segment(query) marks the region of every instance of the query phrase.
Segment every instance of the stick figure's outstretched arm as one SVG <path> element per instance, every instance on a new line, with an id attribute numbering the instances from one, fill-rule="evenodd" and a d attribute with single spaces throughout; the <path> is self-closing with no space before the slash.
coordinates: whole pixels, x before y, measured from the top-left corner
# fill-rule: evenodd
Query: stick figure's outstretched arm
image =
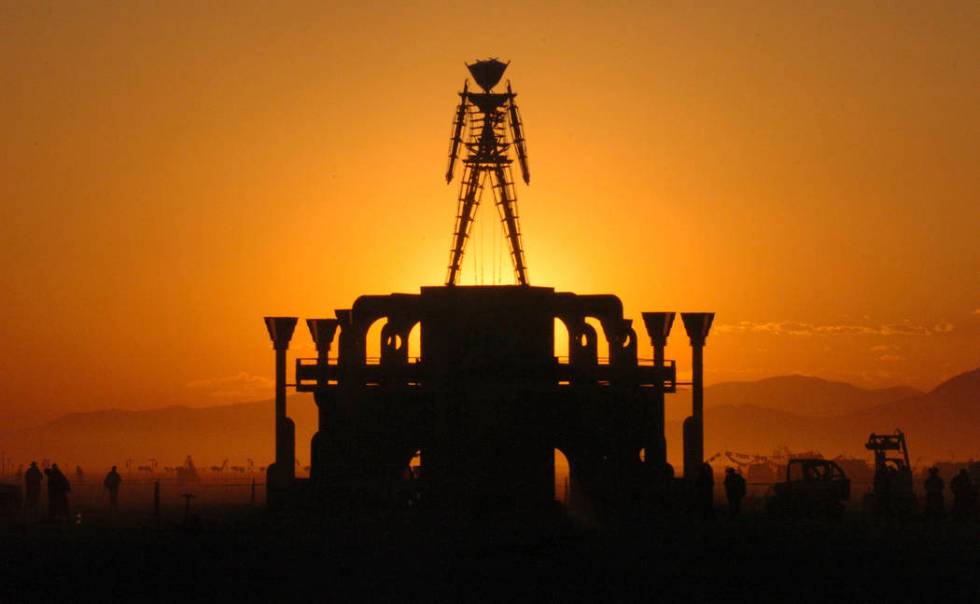
<path id="1" fill-rule="evenodd" d="M 461 141 L 461 134 L 466 122 L 468 95 L 468 81 L 464 81 L 464 85 L 462 93 L 460 93 L 461 99 L 460 103 L 457 107 L 453 125 L 453 134 L 451 139 L 448 168 L 447 167 L 446 178 L 447 184 L 452 181 L 456 162 Z"/>
<path id="2" fill-rule="evenodd" d="M 529 184 L 530 176 L 527 153 L 522 121 L 520 115 L 519 110 L 514 99 L 516 96 L 512 91 L 509 80 L 507 86 L 507 92 L 509 96 L 509 122 L 514 146 L 516 150 L 523 179 L 526 184 Z"/>

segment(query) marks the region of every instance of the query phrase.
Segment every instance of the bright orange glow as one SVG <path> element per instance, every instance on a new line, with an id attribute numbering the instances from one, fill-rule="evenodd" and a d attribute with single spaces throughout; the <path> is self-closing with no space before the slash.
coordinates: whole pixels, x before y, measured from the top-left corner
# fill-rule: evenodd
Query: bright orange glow
<path id="1" fill-rule="evenodd" d="M 715 310 L 718 318 L 704 355 L 708 382 L 801 372 L 868 385 L 908 383 L 924 388 L 980 364 L 979 116 L 979 5 L 969 2 L 899 6 L 763 4 L 580 6 L 497 3 L 484 8 L 493 25 L 475 28 L 469 6 L 255 5 L 158 5 L 13 3 L 0 9 L 0 116 L 0 197 L 3 203 L 0 312 L 0 426 L 24 426 L 79 410 L 213 404 L 271 397 L 272 353 L 260 318 L 264 315 L 330 316 L 363 293 L 411 292 L 444 279 L 457 189 L 443 181 L 450 120 L 467 61 L 492 54 L 512 61 L 509 71 L 526 124 L 533 181 L 517 187 L 531 283 L 584 293 L 617 293 L 639 329 L 642 358 L 652 355 L 638 315 L 643 310 Z M 510 264 L 501 255 L 496 212 L 487 198 L 479 214 L 461 283 L 472 284 L 475 258 L 484 282 L 513 280 Z M 677 325 L 667 352 L 688 372 L 688 343 Z M 309 336 L 300 328 L 290 354 L 314 356 Z"/>

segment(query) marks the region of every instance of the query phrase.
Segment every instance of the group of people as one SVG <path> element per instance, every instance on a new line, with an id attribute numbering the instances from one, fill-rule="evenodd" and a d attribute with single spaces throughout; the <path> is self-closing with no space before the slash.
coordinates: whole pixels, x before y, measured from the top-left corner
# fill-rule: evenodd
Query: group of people
<path id="1" fill-rule="evenodd" d="M 42 483 L 46 475 L 48 486 L 48 515 L 53 518 L 68 519 L 70 513 L 68 499 L 68 494 L 71 489 L 70 481 L 60 469 L 56 463 L 44 469 L 42 473 L 36 462 L 32 462 L 25 474 L 25 509 L 29 511 L 36 511 L 39 507 L 39 503 Z"/>
<path id="2" fill-rule="evenodd" d="M 48 508 L 48 516 L 53 519 L 68 521 L 70 517 L 70 509 L 68 495 L 71 490 L 71 484 L 67 477 L 60 469 L 56 462 L 41 470 L 36 461 L 32 462 L 24 474 L 25 490 L 24 509 L 31 514 L 39 512 L 42 484 L 47 478 Z M 111 510 L 115 510 L 118 505 L 118 494 L 122 479 L 117 470 L 117 466 L 113 466 L 106 476 L 102 484 L 109 494 Z"/>
<path id="3" fill-rule="evenodd" d="M 949 484 L 953 497 L 951 514 L 954 519 L 963 520 L 975 517 L 978 512 L 978 492 L 967 470 L 961 469 Z M 931 467 L 924 483 L 926 497 L 925 506 L 925 517 L 938 520 L 946 516 L 944 494 L 945 484 L 936 467 Z M 728 507 L 729 518 L 734 519 L 740 514 L 743 500 L 747 492 L 747 482 L 738 469 L 729 467 L 725 472 L 724 486 Z M 699 506 L 704 517 L 714 517 L 713 501 L 714 481 L 712 467 L 705 462 L 697 474 L 695 485 Z M 887 496 L 889 489 L 881 488 L 881 495 Z M 881 487 L 876 479 L 876 492 Z"/>
<path id="4" fill-rule="evenodd" d="M 963 467 L 950 482 L 950 489 L 953 495 L 952 517 L 963 521 L 977 514 L 977 491 L 967 470 Z M 945 516 L 944 480 L 939 476 L 938 467 L 931 467 L 924 483 L 926 498 L 925 514 L 928 518 L 940 519 Z"/>

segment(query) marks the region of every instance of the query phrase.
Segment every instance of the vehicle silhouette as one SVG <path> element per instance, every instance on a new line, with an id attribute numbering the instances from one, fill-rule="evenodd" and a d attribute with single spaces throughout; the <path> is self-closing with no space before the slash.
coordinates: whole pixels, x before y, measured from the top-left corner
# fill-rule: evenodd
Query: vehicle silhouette
<path id="1" fill-rule="evenodd" d="M 850 497 L 850 481 L 840 466 L 832 460 L 809 458 L 791 459 L 786 468 L 786 477 L 785 481 L 774 484 L 767 499 L 766 508 L 769 513 L 775 516 L 799 517 L 801 516 L 838 518 L 843 512 L 846 502 Z"/>

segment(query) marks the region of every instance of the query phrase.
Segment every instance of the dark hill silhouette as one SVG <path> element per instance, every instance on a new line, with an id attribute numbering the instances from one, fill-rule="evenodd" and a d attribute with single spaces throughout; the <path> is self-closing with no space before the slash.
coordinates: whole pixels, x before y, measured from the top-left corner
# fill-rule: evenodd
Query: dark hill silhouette
<path id="1" fill-rule="evenodd" d="M 971 400 L 975 403 L 980 403 L 978 396 L 980 392 L 980 368 L 953 377 L 937 386 L 930 394 L 935 397 L 945 400 L 958 400 L 962 401 Z"/>
<path id="2" fill-rule="evenodd" d="M 706 454 L 727 450 L 767 454 L 784 445 L 796 451 L 818 450 L 831 457 L 842 453 L 867 458 L 863 445 L 870 431 L 888 432 L 901 427 L 908 435 L 913 459 L 980 458 L 980 369 L 956 376 L 925 394 L 906 388 L 867 390 L 845 384 L 800 376 L 785 376 L 752 382 L 719 384 L 706 388 Z M 134 458 L 134 464 L 145 464 L 150 457 L 159 460 L 161 466 L 178 464 L 189 452 L 201 466 L 219 464 L 226 456 L 234 464 L 243 464 L 246 458 L 253 458 L 258 466 L 270 462 L 273 449 L 273 401 L 267 401 L 207 407 L 167 407 L 142 411 L 113 410 L 69 414 L 43 426 L 0 435 L 0 445 L 15 461 L 48 458 L 66 465 L 106 466 Z M 297 443 L 308 443 L 315 428 L 316 409 L 310 397 L 301 395 L 289 398 L 289 412 L 297 424 Z M 673 419 L 690 409 L 689 393 L 681 393 L 668 400 Z M 680 459 L 680 423 L 671 420 L 668 435 L 672 459 Z M 845 410 L 837 416 L 826 409 Z"/>
<path id="3" fill-rule="evenodd" d="M 929 392 L 901 398 L 833 417 L 821 416 L 811 417 L 756 405 L 714 404 L 706 415 L 706 454 L 726 450 L 766 454 L 784 445 L 794 450 L 818 450 L 830 457 L 842 454 L 865 458 L 869 455 L 863 446 L 870 432 L 891 432 L 898 427 L 907 433 L 913 460 L 920 459 L 924 462 L 946 459 L 980 458 L 980 368 L 954 377 Z M 674 421 L 670 427 L 671 445 L 679 456 L 679 421 Z M 708 389 L 705 396 L 707 401 L 712 389 Z"/>
<path id="4" fill-rule="evenodd" d="M 909 435 L 910 447 L 918 446 L 934 453 L 934 457 L 940 458 L 973 457 L 980 458 L 980 368 L 954 377 L 939 385 L 928 393 L 921 396 L 907 398 L 882 405 L 867 411 L 851 415 L 846 419 L 861 424 L 873 419 L 881 422 L 893 416 Z"/>
<path id="5" fill-rule="evenodd" d="M 226 457 L 234 464 L 243 465 L 245 458 L 252 458 L 257 465 L 266 465 L 273 456 L 273 434 L 274 402 L 268 401 L 204 407 L 171 406 L 147 410 L 111 410 L 69 414 L 42 426 L 0 435 L 0 441 L 10 456 L 19 463 L 30 458 L 39 459 L 47 458 L 65 465 L 77 463 L 94 466 L 122 465 L 129 457 L 142 466 L 150 458 L 158 459 L 160 466 L 179 464 L 187 454 L 191 454 L 200 466 L 218 464 Z M 289 399 L 290 414 L 297 423 L 297 443 L 308 442 L 315 430 L 316 408 L 309 396 L 294 396 Z"/>
<path id="6" fill-rule="evenodd" d="M 705 404 L 707 409 L 729 406 L 754 406 L 809 417 L 831 417 L 869 409 L 882 404 L 918 396 L 924 393 L 911 387 L 901 386 L 878 389 L 865 389 L 847 383 L 831 381 L 820 378 L 800 375 L 789 375 L 772 377 L 750 382 L 724 382 L 708 386 L 705 391 Z M 682 391 L 672 399 L 668 399 L 668 416 L 672 419 L 683 419 L 685 411 L 690 409 L 690 391 Z"/>

